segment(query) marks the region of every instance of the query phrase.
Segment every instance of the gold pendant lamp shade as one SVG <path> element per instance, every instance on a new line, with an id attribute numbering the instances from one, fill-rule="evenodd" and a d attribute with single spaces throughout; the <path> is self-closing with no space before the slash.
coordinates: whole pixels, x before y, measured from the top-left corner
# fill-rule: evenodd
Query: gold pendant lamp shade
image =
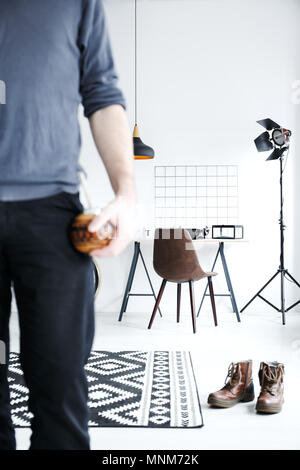
<path id="1" fill-rule="evenodd" d="M 155 155 L 153 148 L 144 144 L 140 137 L 139 133 L 139 129 L 137 123 L 137 0 L 133 0 L 135 1 L 135 124 L 133 134 L 134 158 L 136 160 L 146 160 L 153 159 Z"/>

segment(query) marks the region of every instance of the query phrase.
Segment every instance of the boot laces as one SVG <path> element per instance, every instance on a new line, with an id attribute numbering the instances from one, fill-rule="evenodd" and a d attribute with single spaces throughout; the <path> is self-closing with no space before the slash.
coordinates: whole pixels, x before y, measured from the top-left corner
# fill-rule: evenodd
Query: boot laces
<path id="1" fill-rule="evenodd" d="M 264 392 L 267 392 L 271 394 L 271 395 L 275 395 L 275 391 L 274 389 L 277 384 L 281 379 L 282 375 L 282 369 L 280 366 L 278 367 L 274 370 L 271 369 L 269 365 L 265 364 L 263 368 L 262 375 L 263 373 L 263 381 L 262 388 Z"/>
<path id="2" fill-rule="evenodd" d="M 233 361 L 229 366 L 228 368 L 228 372 L 225 380 L 224 387 L 229 388 L 235 383 L 239 380 L 241 371 L 241 367 L 239 363 L 233 363 Z"/>

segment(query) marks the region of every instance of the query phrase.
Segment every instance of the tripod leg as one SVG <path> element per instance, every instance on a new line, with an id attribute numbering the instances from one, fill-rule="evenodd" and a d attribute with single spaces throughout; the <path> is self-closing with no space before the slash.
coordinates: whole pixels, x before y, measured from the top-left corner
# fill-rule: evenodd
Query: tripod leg
<path id="1" fill-rule="evenodd" d="M 289 277 L 292 282 L 294 282 L 300 289 L 300 285 L 292 275 L 287 271 L 286 270 L 285 274 L 288 278 Z M 297 301 L 290 306 L 285 310 L 286 312 L 290 310 L 296 306 L 300 303 L 300 300 Z"/>
<path id="2" fill-rule="evenodd" d="M 241 313 L 245 310 L 260 293 L 268 286 L 279 273 L 280 271 L 278 270 L 275 275 L 273 275 L 265 285 L 257 292 L 245 306 L 241 309 Z"/>
<path id="3" fill-rule="evenodd" d="M 284 282 L 284 278 L 285 274 L 284 271 L 281 271 L 281 304 L 282 322 L 284 326 L 285 324 L 285 299 Z"/>
<path id="4" fill-rule="evenodd" d="M 288 276 L 300 289 L 300 285 L 292 275 L 287 271 L 286 272 L 286 276 Z"/>

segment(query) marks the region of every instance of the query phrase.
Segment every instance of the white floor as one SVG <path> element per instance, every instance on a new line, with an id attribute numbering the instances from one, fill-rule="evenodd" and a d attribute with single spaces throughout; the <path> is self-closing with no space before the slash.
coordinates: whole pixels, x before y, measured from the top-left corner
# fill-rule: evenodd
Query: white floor
<path id="1" fill-rule="evenodd" d="M 205 426 L 199 429 L 157 429 L 101 428 L 91 429 L 91 437 L 92 449 L 129 449 L 166 450 L 239 449 L 300 449 L 300 407 L 299 403 L 300 377 L 300 313 L 292 311 L 287 314 L 287 325 L 282 326 L 280 315 L 267 307 L 266 312 L 242 314 L 242 323 L 237 323 L 232 313 L 219 313 L 219 326 L 214 328 L 211 313 L 204 313 L 197 322 L 198 334 L 192 335 L 190 315 L 186 313 L 178 326 L 175 321 L 175 314 L 165 314 L 163 320 L 157 316 L 151 331 L 146 329 L 150 314 L 127 313 L 122 323 L 117 321 L 118 314 L 97 314 L 97 325 L 94 349 L 99 350 L 191 350 L 198 385 Z M 276 360 L 285 363 L 285 404 L 282 412 L 277 415 L 257 415 L 255 411 L 255 403 L 241 403 L 230 409 L 210 409 L 206 403 L 208 393 L 222 387 L 227 371 L 227 366 L 232 362 L 249 358 L 254 360 L 254 380 L 257 396 L 259 391 L 258 377 L 257 375 L 260 361 Z M 19 450 L 28 448 L 29 443 L 30 429 L 17 429 L 17 441 Z M 15 313 L 11 322 L 12 350 L 18 351 L 18 331 Z"/>

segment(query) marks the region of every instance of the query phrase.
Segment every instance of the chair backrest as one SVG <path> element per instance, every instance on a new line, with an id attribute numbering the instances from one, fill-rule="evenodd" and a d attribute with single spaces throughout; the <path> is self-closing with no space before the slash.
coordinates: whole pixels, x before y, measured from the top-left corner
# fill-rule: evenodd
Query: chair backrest
<path id="1" fill-rule="evenodd" d="M 166 229 L 159 228 L 155 230 L 153 262 L 154 269 L 157 274 L 168 281 L 180 283 L 195 279 L 204 276 L 205 274 L 199 263 L 197 255 L 193 247 L 193 243 L 190 234 L 186 229 Z"/>

